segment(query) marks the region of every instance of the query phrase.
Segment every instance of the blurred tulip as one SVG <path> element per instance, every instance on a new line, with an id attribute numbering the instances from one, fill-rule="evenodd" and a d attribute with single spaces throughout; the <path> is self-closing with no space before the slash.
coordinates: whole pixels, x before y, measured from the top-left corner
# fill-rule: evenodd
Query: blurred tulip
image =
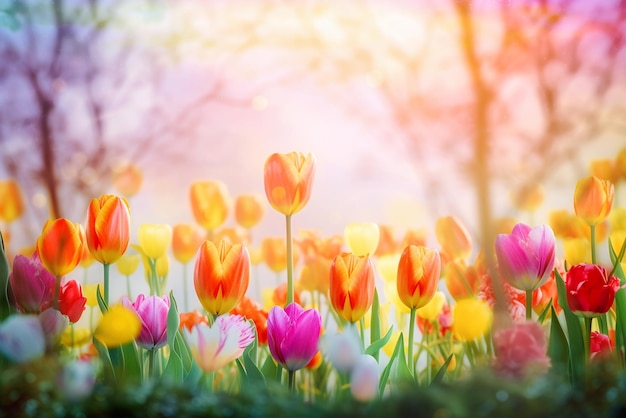
<path id="1" fill-rule="evenodd" d="M 375 253 L 379 243 L 380 235 L 380 231 L 379 226 L 375 223 L 353 223 L 346 226 L 344 230 L 344 239 L 351 253 L 357 256 L 373 256 Z"/>
<path id="2" fill-rule="evenodd" d="M 399 248 L 405 248 L 410 245 L 422 246 L 426 246 L 427 234 L 426 229 L 410 229 L 406 231 L 402 241 Z"/>
<path id="3" fill-rule="evenodd" d="M 259 223 L 264 214 L 264 208 L 262 198 L 255 194 L 244 194 L 237 197 L 235 201 L 235 219 L 238 224 L 246 229 L 250 229 Z"/>
<path id="4" fill-rule="evenodd" d="M 570 268 L 567 273 L 566 278 L 567 301 L 570 308 L 575 314 L 589 318 L 599 316 L 607 312 L 613 304 L 616 292 L 620 289 L 620 280 L 614 276 L 608 277 L 609 272 L 603 266 L 592 264 L 578 264 Z"/>
<path id="5" fill-rule="evenodd" d="M 92 334 L 89 328 L 81 327 L 66 327 L 61 336 L 61 342 L 65 347 L 72 348 L 78 348 L 82 347 L 86 345 L 92 341 Z"/>
<path id="6" fill-rule="evenodd" d="M 271 355 L 281 366 L 290 371 L 295 371 L 305 367 L 317 353 L 322 324 L 320 313 L 314 309 L 305 310 L 295 302 L 284 308 L 276 306 L 269 311 L 267 324 L 268 338 L 268 345 Z"/>
<path id="7" fill-rule="evenodd" d="M 157 275 L 160 279 L 167 276 L 169 272 L 170 262 L 169 256 L 167 253 L 159 257 L 156 261 L 156 269 Z"/>
<path id="8" fill-rule="evenodd" d="M 533 212 L 539 208 L 544 202 L 545 191 L 541 184 L 535 183 L 527 184 L 516 190 L 511 194 L 513 205 L 517 210 Z"/>
<path id="9" fill-rule="evenodd" d="M 403 250 L 398 266 L 397 281 L 397 289 L 399 297 L 406 306 L 411 309 L 421 308 L 429 302 L 435 294 L 440 276 L 441 270 L 441 260 L 437 251 L 424 247 L 419 247 L 410 245 Z"/>
<path id="10" fill-rule="evenodd" d="M 612 183 L 607 180 L 600 179 L 591 175 L 578 181 L 576 187 L 574 195 L 574 208 L 576 215 L 589 225 L 593 226 L 598 224 L 607 218 L 611 210 L 614 196 L 614 187 Z"/>
<path id="11" fill-rule="evenodd" d="M 160 296 L 147 296 L 141 294 L 136 297 L 135 302 L 131 302 L 125 295 L 122 299 L 122 305 L 127 308 L 135 312 L 141 321 L 141 330 L 136 339 L 138 345 L 148 350 L 155 350 L 160 348 L 167 344 L 167 318 L 170 305 L 170 300 L 168 296 L 158 297 Z"/>
<path id="12" fill-rule="evenodd" d="M 267 324 L 268 312 L 263 309 L 256 301 L 246 296 L 243 296 L 239 303 L 234 307 L 231 313 L 243 316 L 245 318 L 254 322 L 256 330 L 258 345 L 262 346 L 267 344 Z"/>
<path id="13" fill-rule="evenodd" d="M 380 369 L 376 360 L 369 353 L 360 355 L 350 376 L 350 389 L 353 397 L 357 400 L 362 402 L 366 402 L 376 398 L 378 394 L 378 390 L 380 374 Z"/>
<path id="14" fill-rule="evenodd" d="M 221 182 L 214 179 L 209 181 L 197 181 L 191 184 L 190 191 L 190 202 L 194 218 L 198 224 L 208 231 L 212 231 L 222 225 L 226 219 L 230 208 L 230 200 L 226 186 Z"/>
<path id="15" fill-rule="evenodd" d="M 620 179 L 625 180 L 626 180 L 626 148 L 622 148 L 618 153 L 615 163 L 616 165 L 616 170 Z"/>
<path id="16" fill-rule="evenodd" d="M 396 314 L 401 314 L 398 317 L 398 322 L 401 324 L 403 315 L 410 312 L 410 308 L 409 308 L 403 303 L 398 294 L 397 283 L 395 282 L 385 282 L 384 287 L 384 292 L 385 298 L 395 306 Z"/>
<path id="17" fill-rule="evenodd" d="M 0 324 L 0 352 L 10 361 L 16 363 L 25 363 L 38 358 L 44 355 L 46 348 L 46 343 L 45 336 L 40 321 L 36 315 L 28 315 L 16 314 L 10 316 Z"/>
<path id="18" fill-rule="evenodd" d="M 556 237 L 561 238 L 589 238 L 588 226 L 573 213 L 564 209 L 559 210 L 554 210 L 549 213 L 549 222 L 548 222 Z"/>
<path id="19" fill-rule="evenodd" d="M 432 322 L 438 318 L 442 310 L 446 300 L 444 293 L 438 290 L 434 294 L 431 300 L 425 305 L 417 309 L 417 316 Z"/>
<path id="20" fill-rule="evenodd" d="M 9 282 L 18 311 L 26 313 L 39 313 L 53 302 L 56 277 L 45 268 L 36 254 L 30 257 L 17 254 L 14 259 L 12 271 L 9 276 Z"/>
<path id="21" fill-rule="evenodd" d="M 114 348 L 134 341 L 141 332 L 142 323 L 135 311 L 120 305 L 114 305 L 104 312 L 94 332 L 94 339 L 99 341 L 108 348 Z"/>
<path id="22" fill-rule="evenodd" d="M 394 236 L 394 232 L 392 227 L 388 225 L 378 225 L 379 231 L 379 238 L 377 247 L 375 251 L 375 256 L 379 257 L 383 255 L 394 253 L 396 251 L 397 247 L 396 241 Z"/>
<path id="23" fill-rule="evenodd" d="M 186 264 L 193 259 L 204 239 L 203 235 L 200 230 L 193 225 L 189 224 L 178 224 L 173 227 L 172 240 L 172 251 L 175 259 L 182 264 Z"/>
<path id="24" fill-rule="evenodd" d="M 376 263 L 376 267 L 378 272 L 384 280 L 388 283 L 396 283 L 397 277 L 398 267 L 400 260 L 401 254 L 387 254 L 377 257 Z"/>
<path id="25" fill-rule="evenodd" d="M 135 272 L 139 265 L 140 259 L 140 254 L 126 254 L 119 258 L 116 262 L 116 266 L 119 273 L 125 276 L 131 276 Z"/>
<path id="26" fill-rule="evenodd" d="M 125 252 L 128 246 L 130 235 L 130 212 L 128 202 L 124 199 L 120 197 L 112 195 L 103 195 L 96 199 L 92 199 L 88 209 L 85 234 L 86 238 L 86 244 L 93 257 L 99 262 L 103 264 L 111 264 L 118 260 Z"/>
<path id="27" fill-rule="evenodd" d="M 495 249 L 500 271 L 504 279 L 516 288 L 525 291 L 531 291 L 543 285 L 549 277 L 554 267 L 556 242 L 555 236 L 548 225 L 540 225 L 532 228 L 525 224 L 519 223 L 514 228 L 511 234 L 501 234 L 496 238 Z"/>
<path id="28" fill-rule="evenodd" d="M 223 315 L 216 318 L 212 326 L 204 324 L 197 324 L 189 331 L 185 329 L 183 331 L 184 336 L 190 348 L 191 353 L 196 362 L 201 369 L 206 372 L 212 372 L 222 368 L 242 355 L 246 347 L 254 341 L 255 335 L 252 325 L 239 315 Z"/>
<path id="29" fill-rule="evenodd" d="M 233 244 L 242 244 L 247 245 L 250 241 L 250 235 L 249 231 L 239 226 L 233 227 L 223 227 L 216 231 L 213 235 L 213 241 L 218 243 L 221 239 L 227 241 Z"/>
<path id="30" fill-rule="evenodd" d="M 360 356 L 363 352 L 360 337 L 355 327 L 347 327 L 341 332 L 329 333 L 320 338 L 319 346 L 321 351 L 335 369 L 341 373 L 348 373 L 352 371 Z"/>
<path id="31" fill-rule="evenodd" d="M 46 221 L 40 236 L 37 241 L 37 251 L 42 263 L 50 273 L 58 277 L 64 276 L 76 268 L 79 263 L 82 256 L 83 246 L 83 239 L 84 233 L 81 225 L 72 222 L 64 218 L 57 218 L 59 219 Z"/>
<path id="32" fill-rule="evenodd" d="M 287 304 L 287 283 L 283 282 L 274 288 L 271 292 L 271 306 L 279 306 L 284 308 Z M 296 289 L 294 289 L 294 302 L 301 304 L 300 292 Z"/>
<path id="33" fill-rule="evenodd" d="M 0 221 L 10 223 L 22 216 L 25 208 L 19 185 L 15 180 L 11 179 L 7 180 L 0 180 Z"/>
<path id="34" fill-rule="evenodd" d="M 255 247 L 249 248 L 249 252 L 251 264 L 256 266 L 260 264 L 263 260 L 262 249 L 259 245 Z"/>
<path id="35" fill-rule="evenodd" d="M 471 237 L 465 227 L 460 220 L 453 216 L 445 216 L 437 219 L 435 227 L 436 237 L 446 258 L 452 260 L 459 259 L 468 260 L 472 251 L 472 242 Z"/>
<path id="36" fill-rule="evenodd" d="M 466 261 L 459 259 L 448 263 L 444 270 L 444 279 L 448 290 L 451 296 L 456 300 L 473 296 L 477 293 L 480 280 L 479 275 L 475 266 L 467 265 Z"/>
<path id="37" fill-rule="evenodd" d="M 271 206 L 277 211 L 285 215 L 292 215 L 298 212 L 304 208 L 310 199 L 316 168 L 316 160 L 313 154 L 304 155 L 298 152 L 292 152 L 285 154 L 273 153 L 266 161 L 264 167 L 264 184 L 266 196 Z"/>
<path id="38" fill-rule="evenodd" d="M 218 315 L 229 312 L 239 301 L 243 296 L 248 288 L 250 275 L 250 259 L 246 247 L 240 244 L 231 244 L 225 241 L 220 241 L 218 245 L 211 241 L 207 240 L 200 246 L 196 260 L 194 274 L 194 284 L 197 295 L 203 307 L 211 314 Z"/>
<path id="39" fill-rule="evenodd" d="M 329 288 L 329 277 L 328 273 L 332 262 L 331 260 L 319 257 L 319 258 L 309 261 L 302 267 L 298 284 L 303 290 L 311 291 L 317 291 L 321 294 L 326 295 Z"/>
<path id="40" fill-rule="evenodd" d="M 510 377 L 523 377 L 535 373 L 543 373 L 549 369 L 551 360 L 546 354 L 547 350 L 547 344 L 543 329 L 540 324 L 534 321 L 526 321 L 516 323 L 507 328 L 496 331 L 493 336 L 493 342 L 496 355 L 495 368 L 498 372 Z"/>
<path id="41" fill-rule="evenodd" d="M 493 319 L 493 314 L 491 309 L 487 303 L 481 300 L 473 298 L 467 298 L 457 301 L 453 309 L 453 322 L 452 329 L 455 338 L 463 342 L 475 340 L 485 335 L 490 329 Z"/>
<path id="42" fill-rule="evenodd" d="M 83 245 L 83 249 L 79 265 L 85 269 L 89 268 L 94 262 L 95 260 L 90 251 L 88 247 L 88 245 Z"/>
<path id="43" fill-rule="evenodd" d="M 67 316 L 71 323 L 76 323 L 80 318 L 85 309 L 87 298 L 84 297 L 82 287 L 78 281 L 74 280 L 70 280 L 62 284 L 60 290 L 60 295 L 59 308 L 60 312 Z"/>
<path id="44" fill-rule="evenodd" d="M 608 335 L 602 334 L 597 331 L 592 331 L 590 335 L 590 355 L 591 359 L 599 359 L 604 358 L 610 354 L 613 348 L 611 341 Z"/>
<path id="45" fill-rule="evenodd" d="M 143 179 L 143 175 L 140 169 L 136 165 L 128 163 L 118 165 L 118 166 L 113 169 L 112 176 L 113 185 L 119 193 L 127 197 L 131 197 L 138 193 L 142 185 Z"/>
<path id="46" fill-rule="evenodd" d="M 600 159 L 592 160 L 589 165 L 590 175 L 610 182 L 615 184 L 619 178 L 619 173 L 618 168 L 616 162 L 612 159 L 605 158 L 607 159 Z"/>
<path id="47" fill-rule="evenodd" d="M 170 225 L 166 224 L 142 224 L 138 230 L 138 238 L 142 253 L 146 256 L 154 260 L 158 259 L 166 253 L 172 241 L 172 229 Z"/>
<path id="48" fill-rule="evenodd" d="M 279 273 L 287 268 L 287 251 L 285 239 L 281 237 L 264 237 L 261 243 L 262 258 L 267 266 L 274 272 Z"/>
<path id="49" fill-rule="evenodd" d="M 503 217 L 497 218 L 494 222 L 494 229 L 496 234 L 510 234 L 517 223 L 516 219 L 511 217 Z"/>
<path id="50" fill-rule="evenodd" d="M 591 246 L 589 240 L 586 238 L 568 238 L 563 240 L 563 251 L 565 260 L 568 266 L 570 266 L 582 263 L 591 263 Z"/>
<path id="51" fill-rule="evenodd" d="M 94 307 L 98 306 L 97 297 L 97 289 L 100 285 L 100 292 L 102 297 L 102 284 L 85 284 L 82 288 L 84 295 L 86 299 L 86 305 L 90 307 Z"/>
<path id="52" fill-rule="evenodd" d="M 349 322 L 354 322 L 359 321 L 368 310 L 373 302 L 375 287 L 375 276 L 372 264 L 368 256 L 357 256 L 351 253 L 344 253 L 336 256 L 331 265 L 329 286 L 331 304 L 335 311 L 344 319 Z"/>
<path id="53" fill-rule="evenodd" d="M 614 207 L 609 215 L 609 219 L 611 227 L 611 231 L 621 230 L 626 232 L 626 207 Z"/>
<path id="54" fill-rule="evenodd" d="M 70 323 L 67 314 L 61 312 L 55 309 L 46 309 L 38 315 L 38 316 L 45 339 L 46 343 L 46 347 L 48 351 L 56 349 L 62 334 L 68 327 Z"/>
<path id="55" fill-rule="evenodd" d="M 197 310 L 193 311 L 179 314 L 179 329 L 185 329 L 190 332 L 195 325 L 202 324 L 208 325 L 208 320 L 206 316 L 201 313 Z"/>

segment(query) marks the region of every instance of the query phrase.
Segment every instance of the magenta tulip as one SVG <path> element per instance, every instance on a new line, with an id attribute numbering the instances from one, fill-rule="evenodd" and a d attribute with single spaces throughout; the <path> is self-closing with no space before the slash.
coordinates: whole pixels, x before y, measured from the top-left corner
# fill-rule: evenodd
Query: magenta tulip
<path id="1" fill-rule="evenodd" d="M 152 350 L 160 348 L 167 343 L 167 318 L 170 305 L 169 297 L 165 296 L 161 297 L 157 296 L 151 296 L 147 297 L 141 293 L 133 304 L 125 295 L 121 302 L 123 306 L 132 310 L 136 313 L 142 322 L 140 334 L 136 339 L 137 344 L 146 349 Z"/>
<path id="2" fill-rule="evenodd" d="M 512 234 L 499 234 L 496 240 L 495 249 L 501 274 L 505 280 L 515 288 L 525 291 L 531 291 L 543 285 L 548 279 L 554 267 L 556 239 L 550 227 L 545 225 L 540 225 L 533 228 L 520 222 L 513 229 Z"/>
<path id="3" fill-rule="evenodd" d="M 13 264 L 13 270 L 9 277 L 9 281 L 16 305 L 19 311 L 25 313 L 39 313 L 52 305 L 54 297 L 54 291 L 56 279 L 43 265 L 36 254 L 31 257 L 27 257 L 23 255 L 16 255 Z"/>
<path id="4" fill-rule="evenodd" d="M 291 303 L 284 309 L 279 306 L 273 306 L 268 315 L 268 344 L 272 357 L 286 369 L 290 371 L 295 371 L 304 367 L 311 361 L 318 351 L 318 343 L 322 324 L 320 313 L 315 309 L 304 310 L 298 303 Z"/>

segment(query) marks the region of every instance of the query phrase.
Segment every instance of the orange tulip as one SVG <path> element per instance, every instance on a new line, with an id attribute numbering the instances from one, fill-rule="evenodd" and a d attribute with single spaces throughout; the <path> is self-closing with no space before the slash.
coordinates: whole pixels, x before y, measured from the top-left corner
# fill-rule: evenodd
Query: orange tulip
<path id="1" fill-rule="evenodd" d="M 626 148 L 622 148 L 618 153 L 616 157 L 615 166 L 616 164 L 616 170 L 619 178 L 623 180 L 626 180 Z"/>
<path id="2" fill-rule="evenodd" d="M 194 273 L 194 284 L 197 295 L 202 306 L 210 313 L 217 316 L 230 311 L 239 301 L 243 296 L 248 288 L 250 275 L 250 258 L 246 247 L 241 244 L 234 244 L 221 240 L 217 246 L 214 242 L 206 240 L 200 247 L 196 261 Z"/>
<path id="3" fill-rule="evenodd" d="M 255 194 L 239 195 L 235 201 L 235 218 L 237 223 L 241 226 L 248 229 L 254 227 L 262 219 L 264 212 L 264 207 L 261 198 Z"/>
<path id="4" fill-rule="evenodd" d="M 372 305 L 375 288 L 375 276 L 373 267 L 369 256 L 357 256 L 351 253 L 342 253 L 333 260 L 330 271 L 330 298 L 332 306 L 341 317 L 350 322 L 355 322 L 361 319 Z"/>
<path id="5" fill-rule="evenodd" d="M 8 223 L 17 219 L 24 213 L 24 204 L 20 190 L 19 184 L 14 180 L 10 179 L 11 180 L 0 180 L 0 219 Z"/>
<path id="6" fill-rule="evenodd" d="M 213 241 L 218 242 L 221 240 L 225 240 L 230 242 L 234 244 L 240 243 L 241 244 L 248 245 L 250 241 L 249 231 L 244 228 L 239 226 L 231 227 L 220 228 L 213 236 Z"/>
<path id="7" fill-rule="evenodd" d="M 611 159 L 597 159 L 591 161 L 589 167 L 591 176 L 610 181 L 612 183 L 616 183 L 619 178 L 619 173 L 618 169 L 617 162 Z"/>
<path id="8" fill-rule="evenodd" d="M 466 297 L 472 297 L 477 293 L 479 285 L 479 274 L 475 266 L 467 265 L 464 260 L 456 260 L 447 264 L 444 270 L 444 276 L 446 287 L 451 295 L 456 301 Z"/>
<path id="9" fill-rule="evenodd" d="M 532 212 L 539 208 L 544 201 L 545 192 L 542 186 L 537 183 L 531 183 L 533 184 L 526 185 L 514 191 L 511 196 L 514 207 L 519 210 Z"/>
<path id="10" fill-rule="evenodd" d="M 375 255 L 378 256 L 390 254 L 395 252 L 397 247 L 393 229 L 390 225 L 379 225 L 379 240 L 378 245 L 376 249 Z"/>
<path id="11" fill-rule="evenodd" d="M 411 229 L 406 231 L 400 247 L 398 248 L 406 248 L 407 245 L 425 246 L 427 238 L 427 233 L 426 229 Z"/>
<path id="12" fill-rule="evenodd" d="M 322 294 L 327 295 L 329 284 L 328 274 L 332 260 L 320 257 L 309 261 L 302 267 L 299 280 L 299 284 L 304 290 L 311 291 L 317 290 Z"/>
<path id="13" fill-rule="evenodd" d="M 589 176 L 578 181 L 574 193 L 574 210 L 577 216 L 590 226 L 597 225 L 607 218 L 611 210 L 614 196 L 614 186 L 610 181 L 598 178 L 593 176 Z"/>
<path id="14" fill-rule="evenodd" d="M 469 233 L 459 219 L 453 216 L 446 216 L 437 219 L 435 227 L 436 237 L 446 258 L 453 259 L 459 259 L 468 260 L 471 254 L 472 248 L 472 241 Z"/>
<path id="15" fill-rule="evenodd" d="M 83 249 L 83 240 L 84 232 L 81 225 L 70 221 L 64 218 L 58 218 L 58 219 L 46 221 L 41 234 L 37 241 L 37 251 L 42 263 L 50 273 L 58 277 L 64 276 L 76 268 L 81 260 Z"/>
<path id="16" fill-rule="evenodd" d="M 285 239 L 280 237 L 265 237 L 261 243 L 261 249 L 262 259 L 271 270 L 277 273 L 281 272 L 287 268 L 287 251 Z M 293 255 L 294 259 L 294 264 L 298 264 L 298 253 L 295 251 Z"/>
<path id="17" fill-rule="evenodd" d="M 398 266 L 397 283 L 398 294 L 401 300 L 408 308 L 413 309 L 420 308 L 426 305 L 432 298 L 436 292 L 441 270 L 441 261 L 438 252 L 432 249 L 410 245 L 403 250 Z"/>
<path id="18" fill-rule="evenodd" d="M 118 260 L 125 252 L 128 246 L 130 233 L 130 214 L 128 202 L 123 198 L 112 195 L 103 195 L 98 198 L 94 198 L 91 202 L 88 209 L 86 225 L 86 243 L 93 257 L 99 262 L 103 264 L 111 264 Z"/>
<path id="19" fill-rule="evenodd" d="M 208 231 L 212 231 L 223 224 L 227 217 L 230 206 L 229 198 L 226 186 L 220 181 L 212 180 L 214 181 L 199 181 L 192 183 L 190 190 L 190 200 L 194 218 L 196 222 Z"/>
<path id="20" fill-rule="evenodd" d="M 201 232 L 196 226 L 188 224 L 178 224 L 174 226 L 172 234 L 172 251 L 175 259 L 184 265 L 193 259 L 204 240 L 203 234 Z"/>
<path id="21" fill-rule="evenodd" d="M 266 197 L 273 208 L 284 215 L 291 215 L 296 213 L 303 209 L 310 199 L 315 172 L 316 164 L 316 160 L 313 154 L 304 155 L 298 152 L 293 152 L 286 154 L 273 153 L 266 161 L 264 168 L 264 182 Z"/>
<path id="22" fill-rule="evenodd" d="M 143 177 L 141 170 L 136 166 L 132 164 L 121 164 L 113 170 L 112 179 L 113 185 L 118 191 L 121 194 L 128 197 L 134 196 L 141 188 Z"/>

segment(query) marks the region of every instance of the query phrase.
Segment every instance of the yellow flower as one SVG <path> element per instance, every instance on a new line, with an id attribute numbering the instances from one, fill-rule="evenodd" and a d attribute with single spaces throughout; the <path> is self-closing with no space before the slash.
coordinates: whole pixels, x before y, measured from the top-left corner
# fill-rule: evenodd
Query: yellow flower
<path id="1" fill-rule="evenodd" d="M 170 225 L 166 224 L 144 224 L 139 227 L 138 234 L 138 238 L 142 253 L 151 258 L 156 260 L 166 253 L 172 240 L 172 229 Z"/>
<path id="2" fill-rule="evenodd" d="M 591 263 L 591 247 L 588 239 L 584 238 L 565 238 L 563 241 L 563 252 L 568 266 L 573 266 L 580 263 Z"/>
<path id="3" fill-rule="evenodd" d="M 424 306 L 416 310 L 417 315 L 422 318 L 431 321 L 436 320 L 441 312 L 446 300 L 444 293 L 438 290 L 437 290 L 434 295 L 432 299 Z"/>
<path id="4" fill-rule="evenodd" d="M 91 333 L 89 329 L 84 327 L 72 327 L 70 326 L 65 329 L 61 336 L 61 343 L 65 346 L 71 348 L 78 348 L 83 346 L 89 343 L 91 339 Z"/>
<path id="5" fill-rule="evenodd" d="M 614 197 L 614 186 L 610 181 L 591 176 L 582 179 L 577 182 L 574 194 L 574 210 L 577 216 L 590 226 L 596 225 L 602 222 L 610 213 Z"/>
<path id="6" fill-rule="evenodd" d="M 471 341 L 480 338 L 487 333 L 491 326 L 493 318 L 492 310 L 486 302 L 478 299 L 470 298 L 465 298 L 457 302 L 453 309 L 453 333 L 456 338 L 461 341 Z"/>
<path id="7" fill-rule="evenodd" d="M 97 287 L 100 286 L 100 295 L 103 296 L 102 284 L 86 284 L 82 286 L 84 298 L 87 298 L 87 303 L 86 301 L 87 306 L 94 307 L 98 306 L 97 299 Z"/>
<path id="8" fill-rule="evenodd" d="M 120 305 L 113 305 L 102 316 L 94 332 L 94 338 L 98 340 L 108 348 L 116 347 L 133 341 L 139 335 L 141 328 L 141 321 L 133 311 Z"/>
<path id="9" fill-rule="evenodd" d="M 140 258 L 139 254 L 126 254 L 117 260 L 116 265 L 117 269 L 119 273 L 125 276 L 129 276 L 133 274 L 136 270 L 139 264 Z"/>
<path id="10" fill-rule="evenodd" d="M 386 254 L 378 257 L 375 264 L 378 272 L 385 281 L 389 283 L 395 283 L 397 279 L 397 275 L 400 258 L 400 254 Z"/>
<path id="11" fill-rule="evenodd" d="M 350 251 L 357 256 L 363 256 L 368 255 L 373 256 L 378 246 L 380 235 L 380 231 L 379 226 L 375 223 L 351 223 L 344 228 L 344 239 Z"/>
<path id="12" fill-rule="evenodd" d="M 169 271 L 170 260 L 168 254 L 164 254 L 163 256 L 159 257 L 156 261 L 156 266 L 157 276 L 160 277 L 166 277 Z"/>

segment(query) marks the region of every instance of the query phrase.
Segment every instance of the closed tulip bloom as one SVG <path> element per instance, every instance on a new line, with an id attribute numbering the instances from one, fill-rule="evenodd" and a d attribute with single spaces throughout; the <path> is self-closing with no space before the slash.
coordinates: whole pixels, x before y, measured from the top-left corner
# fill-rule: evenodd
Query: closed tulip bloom
<path id="1" fill-rule="evenodd" d="M 59 310 L 68 317 L 71 323 L 76 323 L 81 317 L 83 312 L 84 312 L 87 299 L 83 294 L 82 287 L 78 281 L 74 280 L 70 280 L 61 285 L 60 292 Z"/>
<path id="2" fill-rule="evenodd" d="M 438 252 L 432 249 L 410 245 L 404 249 L 398 265 L 397 282 L 397 287 L 398 295 L 404 304 L 411 309 L 420 308 L 426 305 L 433 297 L 436 291 L 441 271 L 441 260 Z"/>
<path id="3" fill-rule="evenodd" d="M 49 272 L 58 277 L 64 276 L 76 268 L 82 258 L 84 232 L 81 225 L 72 222 L 64 218 L 57 218 L 59 219 L 46 221 L 41 234 L 37 241 L 37 251 L 43 264 Z"/>
<path id="4" fill-rule="evenodd" d="M 266 265 L 273 271 L 277 273 L 284 271 L 287 267 L 287 249 L 285 239 L 282 237 L 265 237 L 261 242 L 261 248 L 262 258 Z M 294 265 L 296 262 L 294 259 Z M 294 258 L 295 260 L 295 253 Z"/>
<path id="5" fill-rule="evenodd" d="M 346 226 L 344 230 L 344 235 L 345 241 L 350 251 L 357 256 L 374 255 L 378 246 L 380 238 L 380 231 L 379 226 L 375 223 L 353 223 Z"/>
<path id="6" fill-rule="evenodd" d="M 380 374 L 380 369 L 376 360 L 369 353 L 360 355 L 350 376 L 350 390 L 353 397 L 358 401 L 365 402 L 372 400 L 378 395 L 378 390 Z"/>
<path id="7" fill-rule="evenodd" d="M 468 231 L 458 218 L 452 216 L 447 216 L 437 219 L 435 227 L 436 237 L 446 258 L 453 260 L 458 259 L 468 260 L 472 251 L 472 241 Z"/>
<path id="8" fill-rule="evenodd" d="M 596 225 L 605 220 L 611 211 L 614 195 L 614 186 L 610 181 L 591 176 L 582 179 L 577 182 L 574 195 L 574 210 L 577 216 L 590 226 Z"/>
<path id="9" fill-rule="evenodd" d="M 315 309 L 304 310 L 298 303 L 292 303 L 284 309 L 279 306 L 275 306 L 269 311 L 267 324 L 268 338 L 268 345 L 271 355 L 281 366 L 290 371 L 295 371 L 305 367 L 311 361 L 318 351 L 318 345 L 322 324 L 320 313 Z"/>
<path id="10" fill-rule="evenodd" d="M 437 290 L 430 301 L 422 307 L 417 309 L 417 316 L 426 320 L 431 321 L 437 320 L 442 310 L 446 300 L 444 293 L 438 290 Z"/>
<path id="11" fill-rule="evenodd" d="M 166 224 L 142 224 L 138 230 L 138 239 L 141 250 L 144 255 L 155 260 L 159 258 L 166 253 L 172 240 L 172 229 L 170 225 Z"/>
<path id="12" fill-rule="evenodd" d="M 197 295 L 202 306 L 210 313 L 214 315 L 219 315 L 229 312 L 239 301 L 245 293 L 249 285 L 250 269 L 250 259 L 246 247 L 240 244 L 232 244 L 223 240 L 216 244 L 207 240 L 199 248 L 194 271 L 194 284 Z"/>
<path id="13" fill-rule="evenodd" d="M 142 325 L 141 321 L 135 311 L 118 304 L 112 306 L 103 314 L 98 323 L 94 332 L 94 338 L 109 348 L 114 348 L 132 342 L 140 333 Z"/>
<path id="14" fill-rule="evenodd" d="M 225 185 L 219 181 L 213 180 L 211 181 L 198 181 L 191 184 L 190 191 L 190 201 L 193 215 L 197 223 L 209 232 L 222 225 L 226 219 L 230 208 L 230 199 Z"/>
<path id="15" fill-rule="evenodd" d="M 454 307 L 453 314 L 453 320 L 452 329 L 454 337 L 463 342 L 470 341 L 480 338 L 487 333 L 491 326 L 493 319 L 493 314 L 491 309 L 485 301 L 473 298 L 468 298 L 458 301 Z"/>
<path id="16" fill-rule="evenodd" d="M 336 256 L 331 265 L 330 276 L 330 300 L 333 307 L 338 314 L 347 321 L 351 322 L 355 322 L 361 319 L 371 306 L 373 302 L 375 287 L 375 276 L 373 267 L 369 256 L 357 256 L 351 253 L 344 253 Z"/>
<path id="17" fill-rule="evenodd" d="M 292 152 L 285 154 L 274 153 L 266 160 L 264 168 L 264 183 L 266 196 L 271 206 L 279 212 L 285 215 L 291 215 L 297 213 L 305 207 L 310 198 L 315 174 L 316 164 L 316 160 L 313 154 L 304 155 L 298 152 Z"/>
<path id="18" fill-rule="evenodd" d="M 387 254 L 377 257 L 376 263 L 376 267 L 378 272 L 384 280 L 388 283 L 396 283 L 397 278 L 398 266 L 400 260 L 401 254 Z"/>
<path id="19" fill-rule="evenodd" d="M 98 306 L 97 297 L 98 286 L 100 289 L 100 296 L 102 296 L 102 284 L 94 283 L 92 284 L 85 284 L 82 288 L 83 294 L 86 299 L 86 305 L 90 307 L 94 307 Z"/>
<path id="20" fill-rule="evenodd" d="M 116 261 L 116 266 L 119 273 L 125 276 L 129 276 L 133 274 L 139 266 L 140 258 L 140 254 L 125 254 Z"/>
<path id="21" fill-rule="evenodd" d="M 26 315 L 16 314 L 8 317 L 4 322 L 0 323 L 0 352 L 10 361 L 17 363 L 25 363 L 40 357 L 44 355 L 46 348 L 46 342 L 45 335 L 38 317 L 34 315 Z"/>
<path id="22" fill-rule="evenodd" d="M 158 297 L 160 296 L 147 296 L 141 294 L 136 297 L 135 302 L 131 302 L 125 295 L 122 299 L 122 305 L 127 308 L 134 311 L 141 321 L 141 329 L 139 334 L 136 339 L 137 344 L 145 349 L 152 350 L 160 348 L 167 344 L 167 318 L 170 305 L 170 300 L 168 296 Z"/>
<path id="23" fill-rule="evenodd" d="M 501 234 L 496 238 L 495 249 L 500 271 L 504 279 L 515 288 L 526 291 L 534 290 L 544 284 L 549 278 L 554 266 L 556 241 L 554 234 L 548 225 L 540 225 L 533 228 L 520 222 L 514 228 L 511 234 Z"/>
<path id="24" fill-rule="evenodd" d="M 15 303 L 20 312 L 29 313 L 38 313 L 52 304 L 52 300 L 54 296 L 55 276 L 46 269 L 41 262 L 37 254 L 30 257 L 17 254 L 14 259 L 12 272 L 9 276 L 9 281 Z"/>
<path id="25" fill-rule="evenodd" d="M 203 234 L 201 232 L 196 226 L 189 224 L 178 224 L 174 226 L 172 236 L 172 251 L 175 259 L 182 264 L 186 264 L 194 258 L 200 246 L 204 240 Z"/>
<path id="26" fill-rule="evenodd" d="M 591 318 L 607 313 L 613 304 L 616 292 L 620 289 L 620 280 L 614 276 L 608 277 L 608 271 L 602 266 L 591 264 L 579 264 L 571 267 L 566 276 L 566 281 L 567 301 L 570 308 L 573 312 L 581 316 Z"/>
<path id="27" fill-rule="evenodd" d="M 10 179 L 8 180 L 0 180 L 0 220 L 9 223 L 21 217 L 24 211 L 24 204 L 19 185 L 15 180 Z"/>
<path id="28" fill-rule="evenodd" d="M 99 262 L 103 264 L 111 264 L 118 260 L 125 252 L 129 244 L 130 232 L 130 211 L 128 203 L 125 199 L 114 195 L 103 195 L 98 198 L 92 200 L 88 209 L 86 225 L 86 243 L 93 257 Z"/>
<path id="29" fill-rule="evenodd" d="M 264 206 L 261 197 L 255 194 L 245 194 L 237 197 L 235 201 L 235 221 L 241 226 L 248 229 L 253 227 L 260 222 L 264 214 Z"/>
<path id="30" fill-rule="evenodd" d="M 121 164 L 113 170 L 113 174 L 112 178 L 114 187 L 123 195 L 129 197 L 133 196 L 138 193 L 141 187 L 143 179 L 143 175 L 140 169 L 136 165 L 130 164 Z"/>
<path id="31" fill-rule="evenodd" d="M 191 332 L 184 328 L 183 333 L 188 344 L 192 355 L 200 368 L 206 372 L 212 372 L 218 370 L 238 358 L 242 355 L 246 347 L 254 341 L 255 335 L 253 326 L 241 316 L 237 315 L 225 315 L 217 317 L 212 326 L 200 323 L 192 327 Z"/>

